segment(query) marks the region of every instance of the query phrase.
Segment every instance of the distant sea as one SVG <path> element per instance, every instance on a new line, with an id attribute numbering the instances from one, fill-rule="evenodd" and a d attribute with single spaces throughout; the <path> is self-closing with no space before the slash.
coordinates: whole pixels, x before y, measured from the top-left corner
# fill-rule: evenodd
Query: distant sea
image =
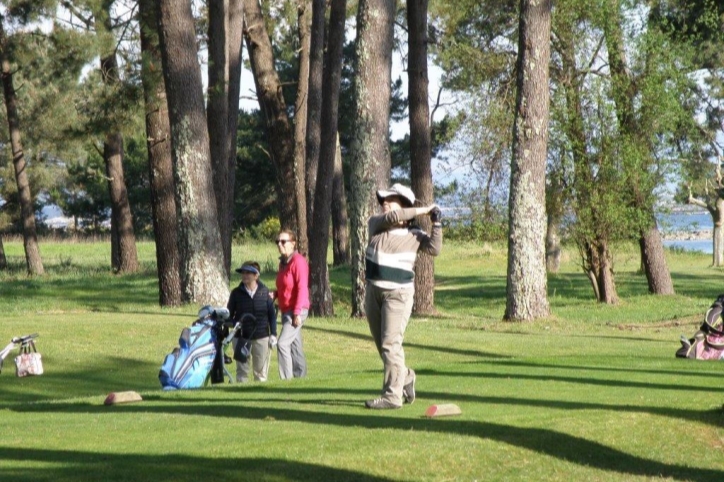
<path id="1" fill-rule="evenodd" d="M 660 215 L 658 218 L 659 227 L 662 233 L 681 232 L 689 232 L 694 233 L 700 231 L 707 231 L 711 232 L 713 229 L 713 223 L 711 215 L 707 212 L 685 212 L 674 212 Z M 708 236 L 704 239 L 690 239 L 685 240 L 665 239 L 662 244 L 667 247 L 677 247 L 689 251 L 698 251 L 710 254 L 713 253 L 712 237 Z"/>

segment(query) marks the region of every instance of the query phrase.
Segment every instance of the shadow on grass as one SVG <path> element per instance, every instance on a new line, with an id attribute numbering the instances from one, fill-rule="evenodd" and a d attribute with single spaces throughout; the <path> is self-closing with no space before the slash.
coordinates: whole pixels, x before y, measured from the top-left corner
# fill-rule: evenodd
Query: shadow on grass
<path id="1" fill-rule="evenodd" d="M 527 428 L 495 423 L 455 419 L 414 419 L 394 416 L 395 412 L 344 414 L 294 409 L 263 408 L 238 404 L 233 405 L 203 402 L 196 400 L 197 404 L 139 405 L 119 407 L 124 413 L 150 413 L 233 418 L 237 419 L 262 420 L 269 417 L 277 421 L 306 423 L 387 431 L 391 429 L 468 436 L 507 444 L 550 456 L 567 462 L 627 476 L 626 475 L 703 482 L 724 479 L 724 471 L 666 463 L 633 455 L 593 441 L 543 428 Z M 150 473 L 158 480 L 164 480 L 168 475 L 164 456 L 125 456 L 87 453 L 0 448 L 0 457 L 5 460 L 27 461 L 30 457 L 45 462 L 54 457 L 58 462 L 68 463 L 68 458 L 76 465 L 73 470 L 92 470 L 94 463 L 113 471 L 112 475 L 122 478 L 131 474 Z M 294 472 L 287 475 L 292 480 L 302 480 L 301 475 L 312 480 L 378 480 L 359 473 L 293 463 Z M 168 465 L 178 462 L 184 476 L 191 471 L 206 479 L 209 474 L 228 473 L 221 465 L 230 466 L 233 459 L 226 459 L 222 465 L 218 460 L 196 459 L 171 457 Z M 75 410 L 93 412 L 108 411 L 105 407 L 76 406 Z M 15 474 L 8 474 L 10 480 L 18 480 L 24 474 L 33 474 L 27 468 Z M 55 469 L 39 469 L 37 476 L 26 480 L 43 480 L 41 476 Z M 46 405 L 47 409 L 54 411 L 71 408 Z M 565 402 L 557 408 L 571 408 Z M 499 399 L 498 403 L 506 403 L 506 399 Z M 563 403 L 535 401 L 535 403 Z M 206 474 L 202 468 L 210 470 Z M 523 399 L 520 403 L 529 403 Z"/>
<path id="2" fill-rule="evenodd" d="M 22 468 L 3 469 L 4 479 L 16 481 L 95 480 L 154 481 L 199 480 L 244 480 L 305 481 L 338 480 L 368 482 L 380 482 L 392 480 L 353 471 L 294 461 L 263 458 L 243 458 L 228 456 L 223 458 L 182 455 L 170 455 L 118 454 L 98 452 L 12 448 L 0 447 L 0 460 L 22 463 Z M 45 467 L 27 468 L 27 462 L 37 462 Z M 47 467 L 56 463 L 58 467 Z"/>
<path id="3" fill-rule="evenodd" d="M 518 367 L 536 369 L 574 370 L 577 371 L 593 371 L 625 373 L 630 374 L 643 373 L 659 375 L 668 375 L 692 377 L 702 377 L 709 381 L 721 376 L 721 370 L 714 364 L 709 371 L 670 370 L 656 369 L 626 368 L 622 368 L 605 366 L 583 365 L 564 365 L 544 364 L 511 360 L 499 361 L 486 360 L 486 361 L 477 361 L 468 363 L 483 363 L 491 365 Z M 693 363 L 699 363 L 695 361 L 681 360 L 682 364 Z"/>
<path id="4" fill-rule="evenodd" d="M 475 350 L 466 350 L 453 348 L 445 346 L 440 346 L 426 345 L 408 342 L 405 342 L 405 348 L 415 348 L 457 355 L 479 357 L 488 359 L 491 358 L 511 358 L 510 356 Z M 367 334 L 354 333 L 348 331 L 324 328 L 307 325 L 306 324 L 304 330 L 311 331 L 317 331 L 346 337 L 359 340 L 364 340 L 373 343 L 371 335 Z"/>
<path id="5" fill-rule="evenodd" d="M 446 372 L 427 369 L 415 369 L 417 374 L 447 377 L 472 377 L 478 379 L 506 379 L 541 381 L 551 381 L 565 383 L 622 388 L 652 389 L 659 390 L 692 391 L 696 391 L 718 393 L 724 392 L 724 387 L 718 386 L 698 386 L 687 384 L 674 383 L 670 384 L 643 382 L 615 379 L 616 380 L 576 377 L 572 377 L 544 374 L 536 375 L 530 374 L 512 373 L 508 372 L 504 373 L 470 372 Z"/>

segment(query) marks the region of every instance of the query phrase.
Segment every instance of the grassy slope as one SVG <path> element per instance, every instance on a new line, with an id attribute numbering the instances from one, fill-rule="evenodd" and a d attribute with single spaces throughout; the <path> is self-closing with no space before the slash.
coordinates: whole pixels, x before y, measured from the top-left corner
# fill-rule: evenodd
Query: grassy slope
<path id="1" fill-rule="evenodd" d="M 46 370 L 42 377 L 15 379 L 10 357 L 0 378 L 0 478 L 10 480 L 205 480 L 218 475 L 223 480 L 599 480 L 603 481 L 662 480 L 714 481 L 724 479 L 721 364 L 675 360 L 679 334 L 691 335 L 720 288 L 721 271 L 708 268 L 709 256 L 679 253 L 668 255 L 678 295 L 661 299 L 647 294 L 645 280 L 636 273 L 638 256 L 634 250 L 623 250 L 617 259 L 617 285 L 623 301 L 617 307 L 599 306 L 591 300 L 591 289 L 573 257 L 564 259 L 561 273 L 551 276 L 549 288 L 553 317 L 530 325 L 500 322 L 505 300 L 505 257 L 499 246 L 447 246 L 436 264 L 438 318 L 414 318 L 404 342 L 409 364 L 418 372 L 418 402 L 401 410 L 378 413 L 362 409 L 363 400 L 375 396 L 381 381 L 381 365 L 363 320 L 348 319 L 349 275 L 346 269 L 331 270 L 338 317 L 309 320 L 304 331 L 311 375 L 307 379 L 279 382 L 273 360 L 268 384 L 228 385 L 187 392 L 161 392 L 157 379 L 159 364 L 175 343 L 181 328 L 192 321 L 196 308 L 159 309 L 151 243 L 138 245 L 145 272 L 121 278 L 107 273 L 108 247 L 100 244 L 43 243 L 41 247 L 49 275 L 41 279 L 26 279 L 21 268 L 0 275 L 0 345 L 19 334 L 37 332 Z M 236 246 L 234 264 L 253 257 L 270 269 L 276 263 L 273 246 Z M 102 406 L 107 392 L 136 389 L 145 398 L 142 403 L 110 407 Z M 432 403 L 458 403 L 463 416 L 428 420 L 422 415 Z M 21 266 L 22 245 L 5 242 L 13 266 Z M 274 275 L 266 271 L 263 279 L 271 284 Z"/>

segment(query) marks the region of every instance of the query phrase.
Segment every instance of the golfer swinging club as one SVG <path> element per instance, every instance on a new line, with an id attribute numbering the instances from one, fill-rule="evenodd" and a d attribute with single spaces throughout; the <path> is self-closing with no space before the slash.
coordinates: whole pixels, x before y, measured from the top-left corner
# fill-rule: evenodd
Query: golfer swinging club
<path id="1" fill-rule="evenodd" d="M 384 376 L 381 397 L 364 402 L 366 407 L 372 409 L 398 409 L 404 402 L 413 404 L 415 397 L 415 372 L 406 367 L 403 346 L 403 337 L 412 309 L 414 297 L 414 266 L 419 250 L 434 256 L 439 255 L 442 245 L 441 212 L 435 204 L 425 207 L 414 208 L 415 196 L 412 190 L 400 184 L 395 184 L 387 190 L 377 190 L 377 198 L 381 206 L 381 214 L 371 216 L 368 222 L 370 239 L 366 252 L 366 287 L 365 308 L 371 333 L 384 365 Z M 431 236 L 418 228 L 410 226 L 410 222 L 417 216 L 429 214 L 433 225 Z"/>

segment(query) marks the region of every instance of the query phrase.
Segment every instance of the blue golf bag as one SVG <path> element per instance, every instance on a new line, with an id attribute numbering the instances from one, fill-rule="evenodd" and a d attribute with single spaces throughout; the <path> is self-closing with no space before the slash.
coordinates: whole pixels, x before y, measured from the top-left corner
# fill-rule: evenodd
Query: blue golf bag
<path id="1" fill-rule="evenodd" d="M 199 311 L 198 318 L 190 327 L 184 328 L 179 338 L 179 346 L 166 356 L 159 372 L 159 380 L 164 390 L 200 388 L 206 383 L 207 378 L 211 378 L 214 383 L 223 382 L 224 373 L 223 368 L 224 358 L 221 343 L 223 338 L 224 322 L 230 317 L 227 308 L 205 306 Z"/>

